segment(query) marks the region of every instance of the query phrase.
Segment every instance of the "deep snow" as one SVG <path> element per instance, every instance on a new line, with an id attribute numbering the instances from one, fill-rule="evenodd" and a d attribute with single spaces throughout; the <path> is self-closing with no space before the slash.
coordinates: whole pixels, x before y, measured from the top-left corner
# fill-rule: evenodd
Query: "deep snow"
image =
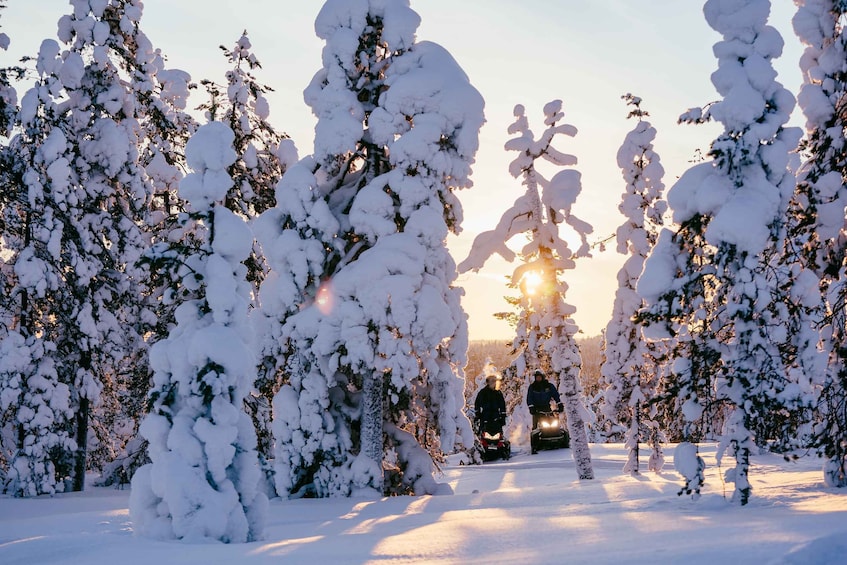
<path id="1" fill-rule="evenodd" d="M 665 471 L 634 477 L 620 473 L 627 454 L 622 444 L 591 445 L 596 480 L 578 482 L 570 450 L 542 452 L 534 456 L 520 453 L 507 462 L 494 462 L 479 466 L 446 466 L 440 480 L 453 486 L 454 496 L 395 497 L 374 501 L 351 499 L 271 500 L 265 541 L 252 543 L 192 545 L 178 542 L 156 542 L 134 536 L 127 509 L 129 490 L 89 487 L 86 492 L 31 499 L 0 498 L 0 560 L 1 564 L 118 563 L 125 565 L 160 563 L 330 563 L 399 562 L 480 563 L 733 563 L 843 563 L 847 557 L 847 492 L 823 487 L 819 460 L 810 457 L 791 464 L 772 454 L 753 456 L 750 476 L 754 491 L 748 507 L 729 505 L 732 486 L 723 487 L 715 463 L 715 443 L 699 446 L 707 465 L 703 496 L 697 501 L 675 495 L 683 482 L 673 470 L 673 447 L 668 445 Z"/>

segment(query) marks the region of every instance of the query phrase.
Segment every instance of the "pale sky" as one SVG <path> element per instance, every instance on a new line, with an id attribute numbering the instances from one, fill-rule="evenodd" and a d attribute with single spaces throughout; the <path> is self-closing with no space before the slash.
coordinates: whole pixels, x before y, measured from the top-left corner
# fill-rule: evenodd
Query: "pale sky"
<path id="1" fill-rule="evenodd" d="M 617 210 L 624 184 L 614 156 L 634 122 L 625 119 L 627 110 L 620 97 L 628 91 L 640 97 L 658 133 L 655 147 L 665 168 L 667 188 L 686 169 L 697 147 L 705 151 L 719 131 L 715 126 L 677 126 L 676 119 L 685 110 L 717 99 L 709 75 L 718 67 L 711 48 L 720 37 L 704 22 L 701 0 L 522 0 L 412 0 L 411 5 L 423 18 L 417 38 L 437 42 L 449 50 L 486 100 L 486 119 L 473 176 L 475 187 L 459 194 L 464 206 L 463 234 L 447 241 L 457 263 L 464 259 L 476 234 L 493 228 L 503 212 L 524 189 L 507 171 L 512 155 L 503 150 L 515 103 L 525 104 L 531 127 L 540 132 L 542 105 L 556 98 L 564 100 L 565 121 L 579 128 L 577 137 L 558 143 L 559 150 L 577 155 L 584 186 L 573 213 L 595 226 L 591 242 L 612 235 L 623 219 Z M 155 46 L 164 51 L 171 67 L 187 70 L 196 82 L 206 78 L 222 83 L 228 64 L 218 45 L 232 46 L 246 28 L 262 68 L 255 73 L 259 81 L 275 89 L 269 96 L 272 124 L 292 137 L 303 156 L 311 151 L 315 121 L 301 94 L 319 67 L 322 42 L 314 35 L 313 23 L 323 0 L 145 0 L 142 28 Z M 612 244 L 564 275 L 570 289 L 566 300 L 578 308 L 574 318 L 586 336 L 598 335 L 609 319 L 617 283 L 616 274 L 624 259 Z M 479 274 L 462 274 L 457 282 L 467 290 L 463 305 L 469 315 L 470 339 L 511 339 L 512 330 L 492 314 L 507 309 L 505 278 L 515 266 L 493 257 Z M 67 0 L 10 0 L 0 15 L 0 28 L 12 39 L 9 52 L 0 52 L 1 65 L 11 64 L 24 54 L 35 55 L 43 38 L 54 38 L 59 17 L 71 11 Z M 789 24 L 796 8 L 790 0 L 775 0 L 770 22 L 782 33 L 787 48 L 776 64 L 780 81 L 796 94 L 801 80 L 798 66 L 801 47 Z M 206 100 L 201 87 L 190 101 L 194 107 Z M 804 123 L 795 109 L 795 124 Z"/>

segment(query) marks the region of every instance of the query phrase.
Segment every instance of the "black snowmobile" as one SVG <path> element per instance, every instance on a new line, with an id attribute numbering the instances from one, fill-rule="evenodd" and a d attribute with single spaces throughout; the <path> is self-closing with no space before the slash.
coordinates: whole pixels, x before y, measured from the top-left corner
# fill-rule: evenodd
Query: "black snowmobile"
<path id="1" fill-rule="evenodd" d="M 477 425 L 478 443 L 477 447 L 483 461 L 491 461 L 501 458 L 505 460 L 510 459 L 511 453 L 510 442 L 504 436 L 502 428 L 502 424 L 496 421 L 488 421 Z"/>
<path id="2" fill-rule="evenodd" d="M 531 431 L 531 450 L 534 455 L 540 449 L 551 449 L 568 448 L 570 443 L 569 434 L 562 424 L 557 411 L 539 411 L 537 421 L 537 428 Z"/>

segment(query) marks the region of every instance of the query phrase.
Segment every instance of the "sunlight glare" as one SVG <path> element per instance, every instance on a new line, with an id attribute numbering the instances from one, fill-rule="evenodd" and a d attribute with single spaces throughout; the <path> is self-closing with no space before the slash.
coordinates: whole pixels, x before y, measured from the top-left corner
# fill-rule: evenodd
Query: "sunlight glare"
<path id="1" fill-rule="evenodd" d="M 527 271 L 521 279 L 520 286 L 525 295 L 529 296 L 533 296 L 537 294 L 543 281 L 541 274 L 536 271 Z"/>

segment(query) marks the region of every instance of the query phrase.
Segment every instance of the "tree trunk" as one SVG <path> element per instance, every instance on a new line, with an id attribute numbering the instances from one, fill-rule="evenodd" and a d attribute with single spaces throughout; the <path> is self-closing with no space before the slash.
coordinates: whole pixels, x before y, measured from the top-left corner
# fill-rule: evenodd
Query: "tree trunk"
<path id="1" fill-rule="evenodd" d="M 576 378 L 572 371 L 565 370 L 560 375 L 560 380 L 564 396 L 564 405 L 567 416 L 567 422 L 570 436 L 574 459 L 580 480 L 589 480 L 594 479 L 594 475 L 585 425 L 582 415 L 580 394 Z"/>
<path id="2" fill-rule="evenodd" d="M 383 422 L 384 418 L 383 399 L 383 379 L 381 374 L 377 373 L 369 377 L 366 376 L 363 382 L 363 406 L 361 426 L 361 445 L 362 453 L 374 462 L 379 471 L 379 475 L 374 481 L 373 487 L 380 493 L 384 493 L 383 460 Z"/>
<path id="3" fill-rule="evenodd" d="M 84 397 L 80 399 L 79 410 L 76 417 L 77 429 L 76 433 L 77 449 L 75 456 L 75 460 L 72 490 L 78 492 L 84 490 L 87 461 L 87 441 L 90 400 Z"/>
<path id="4" fill-rule="evenodd" d="M 628 459 L 623 471 L 635 474 L 639 474 L 639 450 L 641 419 L 641 404 L 639 399 L 635 405 L 631 407 L 631 416 L 630 427 L 625 436 L 626 440 L 626 445 L 628 449 Z"/>
<path id="5" fill-rule="evenodd" d="M 745 445 L 749 442 L 743 442 L 744 446 L 740 447 L 736 446 L 735 449 L 736 465 L 735 472 L 735 491 L 733 495 L 733 500 L 739 503 L 743 506 L 748 503 L 751 489 L 748 478 L 749 466 L 749 459 L 750 449 Z"/>

